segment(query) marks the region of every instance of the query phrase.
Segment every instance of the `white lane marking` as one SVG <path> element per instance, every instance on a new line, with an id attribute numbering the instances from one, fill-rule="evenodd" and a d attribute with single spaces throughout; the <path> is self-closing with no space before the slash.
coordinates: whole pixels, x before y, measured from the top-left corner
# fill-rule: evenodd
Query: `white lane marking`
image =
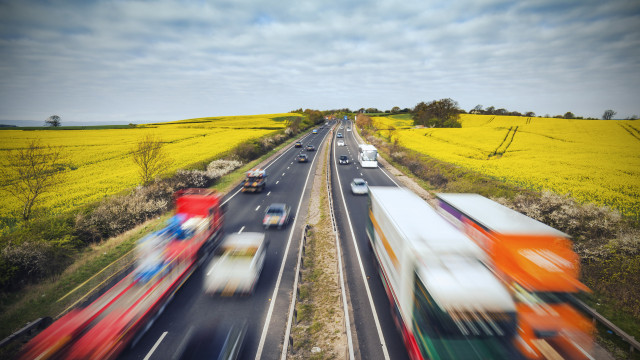
<path id="1" fill-rule="evenodd" d="M 289 152 L 286 149 L 283 153 L 274 159 L 273 159 L 271 163 L 270 163 L 264 167 L 265 170 L 275 163 L 278 160 L 283 156 Z M 223 205 L 224 205 L 228 202 L 240 192 L 243 189 L 241 188 L 234 193 L 225 200 L 222 204 Z"/>
<path id="2" fill-rule="evenodd" d="M 352 240 L 356 253 L 359 266 L 369 302 L 372 312 L 376 329 L 377 330 L 382 349 L 384 358 L 388 360 L 390 359 L 387 349 L 384 337 L 377 314 L 377 310 L 373 301 L 371 293 L 363 266 L 352 223 L 351 224 L 350 216 L 343 191 L 339 174 L 337 177 L 340 192 L 348 222 Z M 334 167 L 338 169 L 337 165 L 335 164 L 336 160 L 334 155 Z"/>
<path id="3" fill-rule="evenodd" d="M 255 210 L 256 211 L 258 211 L 260 207 L 260 205 L 258 205 Z"/>
<path id="4" fill-rule="evenodd" d="M 269 191 L 266 196 L 269 196 L 271 192 L 272 191 Z"/>
<path id="5" fill-rule="evenodd" d="M 165 331 L 159 338 L 151 349 L 147 354 L 143 360 L 149 360 L 151 356 L 157 348 L 167 334 L 169 332 Z"/>
<path id="6" fill-rule="evenodd" d="M 398 187 L 400 187 L 400 185 L 393 180 L 389 174 L 387 174 L 387 172 L 382 168 L 378 165 L 378 167 L 392 182 Z"/>
<path id="7" fill-rule="evenodd" d="M 241 234 L 242 232 L 245 228 L 245 226 L 242 226 L 240 230 L 239 229 L 238 234 Z"/>
<path id="8" fill-rule="evenodd" d="M 275 184 L 278 184 L 280 182 L 278 181 L 277 180 Z"/>
<path id="9" fill-rule="evenodd" d="M 363 176 L 363 175 L 360 171 L 360 175 Z"/>
<path id="10" fill-rule="evenodd" d="M 283 172 L 282 175 L 283 176 L 286 174 Z"/>
<path id="11" fill-rule="evenodd" d="M 345 318 L 345 326 L 348 339 L 349 359 L 351 360 L 355 359 L 355 355 L 354 350 L 349 313 L 346 294 L 342 260 L 342 250 L 340 244 L 340 240 L 335 221 L 335 215 L 333 211 L 333 202 L 330 201 L 330 209 L 331 215 L 334 219 L 332 226 L 335 238 L 336 247 L 338 258 L 339 277 L 341 289 L 341 294 L 343 301 L 343 310 Z M 327 168 L 327 184 L 330 183 L 331 170 Z M 332 199 L 332 193 L 327 185 L 327 194 L 329 199 Z M 335 159 L 334 161 L 334 168 L 335 166 Z"/>
<path id="12" fill-rule="evenodd" d="M 182 355 L 183 350 L 191 336 L 192 333 L 194 329 L 194 325 L 191 325 L 186 333 L 186 334 L 181 342 L 177 348 L 177 349 L 174 354 L 173 359 L 179 359 L 180 355 Z"/>
<path id="13" fill-rule="evenodd" d="M 268 330 L 276 301 L 278 290 L 284 270 L 284 268 L 293 236 L 293 234 L 304 195 L 305 190 L 307 186 L 315 160 L 315 156 L 308 171 L 308 174 L 306 178 L 292 225 L 291 225 L 289 238 L 286 246 L 278 276 L 272 296 L 267 315 L 263 328 L 255 359 L 259 360 L 261 357 Z M 288 337 L 283 339 L 283 352 L 287 350 L 285 348 L 288 343 Z M 295 300 L 295 297 L 292 298 L 292 304 Z"/>
<path id="14" fill-rule="evenodd" d="M 286 168 L 289 169 L 290 169 L 290 165 L 289 167 Z"/>

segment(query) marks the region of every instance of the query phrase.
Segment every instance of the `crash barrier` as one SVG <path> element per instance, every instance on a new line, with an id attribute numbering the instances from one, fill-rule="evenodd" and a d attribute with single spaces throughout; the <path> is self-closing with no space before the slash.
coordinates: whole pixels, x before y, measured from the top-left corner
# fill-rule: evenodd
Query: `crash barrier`
<path id="1" fill-rule="evenodd" d="M 592 320 L 595 326 L 596 321 L 621 338 L 624 341 L 629 344 L 629 358 L 632 358 L 635 350 L 640 351 L 640 343 L 632 336 L 628 334 L 614 324 L 596 311 L 596 310 L 590 307 L 579 299 L 572 297 L 571 300 L 580 310 L 592 317 Z"/>
<path id="2" fill-rule="evenodd" d="M 25 336 L 32 335 L 35 330 L 41 330 L 49 326 L 52 322 L 52 317 L 43 317 L 29 323 L 19 330 L 10 335 L 1 341 L 0 342 L 0 349 L 15 341 Z"/>
<path id="3" fill-rule="evenodd" d="M 68 306 L 59 314 L 54 318 L 58 319 L 80 304 L 81 304 L 91 297 L 101 293 L 111 284 L 112 280 L 116 279 L 129 269 L 135 259 L 135 253 L 132 249 L 78 286 L 56 301 L 61 302 L 68 298 L 74 293 L 82 289 L 84 294 Z M 43 330 L 53 322 L 53 318 L 49 317 L 43 317 L 29 323 L 24 327 L 0 341 L 0 348 L 4 347 L 16 340 L 28 335 L 32 335 L 36 332 Z"/>

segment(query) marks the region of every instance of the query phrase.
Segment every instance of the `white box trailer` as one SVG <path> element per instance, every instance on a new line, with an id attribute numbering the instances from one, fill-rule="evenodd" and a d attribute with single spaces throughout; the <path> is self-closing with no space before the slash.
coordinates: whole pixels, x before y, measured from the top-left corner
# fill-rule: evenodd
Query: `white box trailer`
<path id="1" fill-rule="evenodd" d="M 367 232 L 375 260 L 392 307 L 392 312 L 401 331 L 409 354 L 412 359 L 465 358 L 512 358 L 515 353 L 512 344 L 516 326 L 516 311 L 514 302 L 506 289 L 488 268 L 484 266 L 485 252 L 477 245 L 437 213 L 430 205 L 413 193 L 405 189 L 394 187 L 372 187 L 369 192 L 369 215 Z"/>

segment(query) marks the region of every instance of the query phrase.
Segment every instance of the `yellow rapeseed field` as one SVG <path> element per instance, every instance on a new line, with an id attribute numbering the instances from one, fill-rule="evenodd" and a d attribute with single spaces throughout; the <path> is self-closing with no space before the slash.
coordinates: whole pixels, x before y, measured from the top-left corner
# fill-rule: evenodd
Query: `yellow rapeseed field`
<path id="1" fill-rule="evenodd" d="M 173 160 L 172 171 L 209 159 L 232 148 L 243 141 L 261 137 L 284 127 L 284 119 L 297 114 L 275 114 L 271 115 L 244 116 L 192 119 L 167 123 L 149 124 L 127 129 L 55 130 L 0 130 L 0 162 L 5 165 L 7 151 L 22 147 L 33 139 L 40 139 L 44 144 L 61 147 L 67 156 L 69 168 L 64 174 L 64 183 L 54 192 L 44 194 L 38 203 L 39 209 L 56 213 L 64 212 L 95 201 L 135 186 L 139 183 L 136 167 L 129 153 L 132 148 L 144 135 L 151 134 L 156 136 L 166 143 L 166 151 Z M 19 203 L 0 186 L 0 225 L 5 225 L 19 213 Z"/>
<path id="2" fill-rule="evenodd" d="M 640 217 L 640 121 L 572 120 L 567 119 L 463 114 L 461 118 L 462 128 L 443 129 L 439 128 L 411 129 L 412 121 L 406 117 L 401 120 L 394 117 L 373 118 L 377 128 L 384 129 L 390 124 L 398 128 L 395 133 L 401 145 L 436 158 L 498 178 L 511 183 L 538 190 L 548 190 L 562 194 L 567 194 L 582 202 L 609 206 L 633 217 Z M 383 130 L 383 136 L 389 135 Z"/>

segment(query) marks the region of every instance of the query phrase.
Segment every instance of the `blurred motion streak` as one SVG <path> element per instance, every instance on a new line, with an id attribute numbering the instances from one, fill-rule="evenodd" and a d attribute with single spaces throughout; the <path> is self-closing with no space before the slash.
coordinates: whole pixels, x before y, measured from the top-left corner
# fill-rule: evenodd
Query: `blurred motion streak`
<path id="1" fill-rule="evenodd" d="M 492 272 L 485 266 L 486 254 L 481 248 L 435 211 L 430 205 L 413 193 L 401 187 L 369 187 L 369 216 L 366 230 L 373 256 L 389 299 L 393 318 L 402 335 L 410 359 L 513 359 L 519 356 L 512 339 L 517 332 L 516 305 L 506 288 Z"/>
<path id="2" fill-rule="evenodd" d="M 175 193 L 176 213 L 168 222 L 166 227 L 141 239 L 138 243 L 136 250 L 138 256 L 135 269 L 96 300 L 84 308 L 73 310 L 55 322 L 26 344 L 20 355 L 20 359 L 111 359 L 116 357 L 136 336 L 140 337 L 149 323 L 160 314 L 171 297 L 189 277 L 203 257 L 213 249 L 221 238 L 224 216 L 220 195 L 207 189 L 186 189 Z"/>
<path id="3" fill-rule="evenodd" d="M 569 236 L 557 230 L 477 194 L 438 194 L 439 208 L 442 214 L 483 248 L 488 256 L 487 264 L 507 287 L 516 303 L 518 320 L 518 334 L 515 344 L 523 356 L 530 359 L 558 358 L 577 359 L 592 359 L 594 328 L 590 321 L 571 305 L 569 297 L 581 291 L 590 291 L 579 279 L 579 258 L 573 250 Z"/>
<path id="4" fill-rule="evenodd" d="M 206 293 L 211 294 L 232 295 L 236 293 L 247 294 L 253 294 L 255 287 L 263 268 L 265 260 L 267 244 L 264 233 L 247 232 L 243 233 L 235 233 L 227 235 L 216 251 L 215 255 L 206 271 L 204 288 Z"/>

